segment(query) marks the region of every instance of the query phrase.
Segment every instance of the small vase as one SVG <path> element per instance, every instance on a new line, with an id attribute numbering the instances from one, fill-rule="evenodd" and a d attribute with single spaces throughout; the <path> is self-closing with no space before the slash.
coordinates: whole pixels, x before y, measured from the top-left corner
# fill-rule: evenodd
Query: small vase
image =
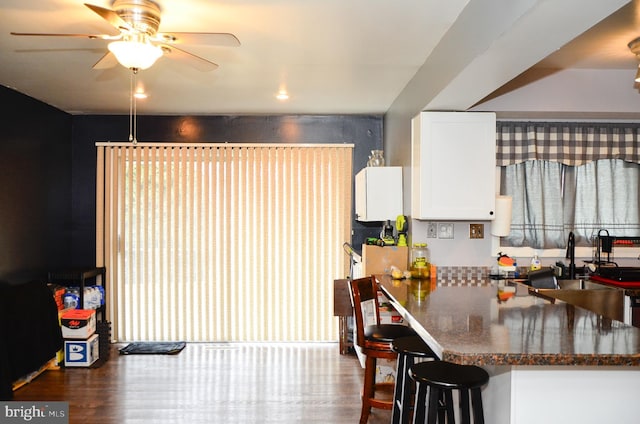
<path id="1" fill-rule="evenodd" d="M 371 167 L 375 167 L 384 166 L 384 162 L 385 162 L 383 154 L 383 150 L 372 150 L 367 163 L 367 166 Z"/>

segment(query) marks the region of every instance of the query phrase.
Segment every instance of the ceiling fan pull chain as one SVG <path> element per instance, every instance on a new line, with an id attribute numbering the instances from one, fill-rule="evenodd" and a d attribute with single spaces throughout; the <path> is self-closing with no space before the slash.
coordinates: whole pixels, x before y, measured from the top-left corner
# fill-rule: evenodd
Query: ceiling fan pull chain
<path id="1" fill-rule="evenodd" d="M 134 90 L 137 85 L 137 74 L 138 70 L 133 68 L 133 84 L 131 90 L 131 94 L 133 101 L 133 144 L 136 144 L 138 140 L 137 139 L 137 98 L 134 94 Z"/>
<path id="2" fill-rule="evenodd" d="M 131 69 L 132 72 L 130 78 L 130 96 L 129 119 L 129 141 L 136 145 L 137 142 L 137 104 L 136 99 L 134 93 L 134 88 L 137 83 L 137 69 Z"/>
<path id="3" fill-rule="evenodd" d="M 133 134 L 133 80 L 133 71 L 130 77 L 130 95 L 129 116 L 129 142 L 133 142 L 134 139 Z"/>

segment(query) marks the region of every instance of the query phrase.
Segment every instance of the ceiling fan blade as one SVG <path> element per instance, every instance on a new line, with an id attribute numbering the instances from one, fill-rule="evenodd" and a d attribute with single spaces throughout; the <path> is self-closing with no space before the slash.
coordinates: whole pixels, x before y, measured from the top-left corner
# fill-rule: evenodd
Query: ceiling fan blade
<path id="1" fill-rule="evenodd" d="M 240 42 L 234 34 L 228 33 L 214 33 L 192 32 L 173 32 L 169 33 L 159 33 L 154 36 L 153 39 L 163 43 L 172 44 L 201 44 L 233 47 L 240 46 Z"/>
<path id="2" fill-rule="evenodd" d="M 115 67 L 119 64 L 115 55 L 114 56 L 110 51 L 103 55 L 101 59 L 93 65 L 92 69 L 100 70 L 101 69 L 107 69 Z"/>
<path id="3" fill-rule="evenodd" d="M 94 39 L 115 40 L 121 38 L 121 34 L 113 36 L 105 34 L 70 34 L 48 33 L 30 33 L 14 32 L 10 32 L 11 35 L 18 36 L 35 36 L 58 37 L 76 37 Z"/>
<path id="4" fill-rule="evenodd" d="M 86 3 L 83 4 L 93 11 L 104 19 L 117 29 L 122 30 L 132 31 L 133 29 L 130 25 L 119 16 L 115 11 L 98 6 Z"/>
<path id="5" fill-rule="evenodd" d="M 218 68 L 218 65 L 206 59 L 173 46 L 162 44 L 162 49 L 164 53 L 164 56 L 180 60 L 184 60 L 197 69 L 201 71 L 212 71 Z"/>

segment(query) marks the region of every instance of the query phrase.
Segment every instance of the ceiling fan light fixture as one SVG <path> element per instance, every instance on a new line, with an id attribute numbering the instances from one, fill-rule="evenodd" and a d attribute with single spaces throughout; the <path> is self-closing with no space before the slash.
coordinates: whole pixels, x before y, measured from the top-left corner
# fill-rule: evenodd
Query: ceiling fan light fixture
<path id="1" fill-rule="evenodd" d="M 126 40 L 122 41 L 116 41 L 109 43 L 108 48 L 115 56 L 119 63 L 125 67 L 131 69 L 135 69 L 142 70 L 147 69 L 153 65 L 163 54 L 162 49 L 148 42 L 133 40 Z"/>
<path id="2" fill-rule="evenodd" d="M 628 43 L 628 47 L 632 53 L 636 56 L 636 59 L 640 60 L 640 37 L 638 37 Z M 636 83 L 640 83 L 640 64 L 639 66 L 635 76 L 634 81 Z"/>

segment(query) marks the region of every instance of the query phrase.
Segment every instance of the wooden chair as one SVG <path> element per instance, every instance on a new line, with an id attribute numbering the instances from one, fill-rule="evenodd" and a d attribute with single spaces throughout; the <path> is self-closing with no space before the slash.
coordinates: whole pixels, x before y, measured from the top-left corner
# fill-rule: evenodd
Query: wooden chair
<path id="1" fill-rule="evenodd" d="M 367 423 L 371 408 L 392 409 L 393 403 L 392 399 L 384 400 L 375 397 L 376 390 L 386 388 L 391 392 L 394 388 L 394 383 L 375 383 L 375 377 L 378 358 L 396 360 L 397 354 L 392 348 L 392 342 L 397 338 L 416 335 L 415 331 L 405 325 L 389 324 L 380 324 L 380 315 L 377 297 L 377 283 L 373 277 L 366 277 L 350 281 L 350 291 L 354 312 L 356 336 L 355 343 L 365 357 L 364 383 L 362 394 L 362 407 L 360 419 L 360 424 Z M 369 316 L 365 319 L 364 309 L 371 312 Z"/>

